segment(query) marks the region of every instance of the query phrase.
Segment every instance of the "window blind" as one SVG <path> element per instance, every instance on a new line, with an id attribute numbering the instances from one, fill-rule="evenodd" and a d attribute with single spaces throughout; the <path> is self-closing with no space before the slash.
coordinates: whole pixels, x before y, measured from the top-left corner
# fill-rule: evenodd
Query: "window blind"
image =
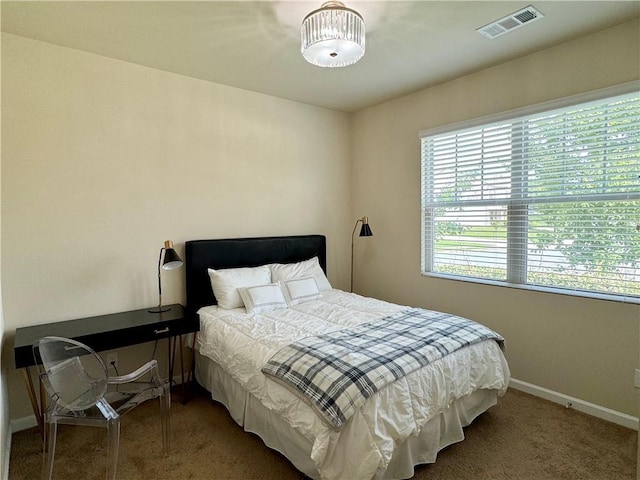
<path id="1" fill-rule="evenodd" d="M 640 93 L 636 92 L 525 115 L 422 137 L 423 272 L 598 294 L 640 299 L 640 232 L 636 228 L 640 223 Z"/>

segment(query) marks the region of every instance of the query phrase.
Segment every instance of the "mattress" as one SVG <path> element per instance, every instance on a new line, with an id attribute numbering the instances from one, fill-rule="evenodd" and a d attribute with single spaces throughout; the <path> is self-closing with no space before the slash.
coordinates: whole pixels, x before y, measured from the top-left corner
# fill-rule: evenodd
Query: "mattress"
<path id="1" fill-rule="evenodd" d="M 377 392 L 353 415 L 342 429 L 333 428 L 320 418 L 310 405 L 290 390 L 261 374 L 261 368 L 280 348 L 303 338 L 352 327 L 400 312 L 407 307 L 336 290 L 324 291 L 321 298 L 288 308 L 248 315 L 243 308 L 227 310 L 212 305 L 199 310 L 201 327 L 196 346 L 199 356 L 197 371 L 198 380 L 212 392 L 212 396 L 226 405 L 236 422 L 260 435 L 267 444 L 285 454 L 299 469 L 312 478 L 333 479 L 408 478 L 414 464 L 434 461 L 437 451 L 452 442 L 461 440 L 461 428 L 494 403 L 496 398 L 506 390 L 509 377 L 508 365 L 497 342 L 490 340 L 470 345 L 407 375 Z"/>

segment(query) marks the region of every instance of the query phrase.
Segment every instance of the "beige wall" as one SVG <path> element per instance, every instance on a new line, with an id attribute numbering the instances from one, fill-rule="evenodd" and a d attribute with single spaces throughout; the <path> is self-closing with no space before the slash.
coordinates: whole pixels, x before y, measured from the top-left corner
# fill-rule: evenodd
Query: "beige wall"
<path id="1" fill-rule="evenodd" d="M 328 278 L 338 288 L 349 288 L 350 170 L 349 115 L 194 79 L 3 33 L 2 121 L 2 276 L 5 328 L 11 340 L 16 327 L 152 306 L 157 302 L 156 258 L 164 240 L 173 239 L 180 254 L 187 239 L 320 233 L 328 236 Z M 20 379 L 12 369 L 9 381 L 11 418 L 17 418 L 30 414 L 27 397 Z M 165 303 L 184 302 L 184 270 L 164 272 L 163 295 Z M 137 349 L 139 360 L 146 360 L 153 347 L 145 344 Z M 10 350 L 4 352 L 4 361 L 13 364 Z"/>
<path id="2" fill-rule="evenodd" d="M 353 116 L 201 81 L 6 34 L 2 34 L 2 272 L 5 342 L 2 363 L 9 366 L 11 418 L 30 414 L 22 383 L 12 368 L 11 343 L 15 327 L 149 306 L 156 302 L 155 266 L 162 241 L 172 238 L 181 254 L 185 239 L 286 234 L 324 233 L 328 236 L 329 278 L 336 287 L 348 289 L 349 238 L 354 219 L 368 214 L 375 237 L 357 240 L 356 291 L 388 300 L 462 314 L 488 324 L 506 335 L 511 368 L 516 378 L 636 416 L 638 402 L 632 388 L 633 370 L 638 366 L 639 306 L 420 277 L 420 163 L 418 131 L 637 79 L 640 71 L 639 22 L 633 22 L 471 75 L 359 112 Z M 184 301 L 183 270 L 164 274 L 165 301 Z M 123 353 L 133 363 L 147 357 L 152 347 L 146 344 Z"/>
<path id="3" fill-rule="evenodd" d="M 354 217 L 368 215 L 375 236 L 358 242 L 355 291 L 405 304 L 422 306 L 468 316 L 496 329 L 507 338 L 507 354 L 513 377 L 631 415 L 638 416 L 638 400 L 633 388 L 633 377 L 639 356 L 639 306 L 424 277 L 420 275 L 420 147 L 418 131 L 635 80 L 640 77 L 640 24 L 634 21 L 394 100 L 356 113 L 353 120 Z"/>

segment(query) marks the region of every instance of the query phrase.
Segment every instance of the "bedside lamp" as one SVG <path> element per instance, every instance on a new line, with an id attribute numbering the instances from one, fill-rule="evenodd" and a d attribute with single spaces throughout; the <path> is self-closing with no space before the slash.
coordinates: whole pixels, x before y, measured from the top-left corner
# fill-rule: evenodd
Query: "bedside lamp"
<path id="1" fill-rule="evenodd" d="M 359 235 L 361 237 L 368 237 L 373 236 L 372 231 L 368 223 L 368 217 L 365 216 L 357 220 L 354 226 L 352 234 L 351 251 L 351 281 L 350 292 L 353 292 L 353 272 L 354 250 L 354 237 L 355 233 L 358 223 L 362 223 L 361 228 Z"/>
<path id="2" fill-rule="evenodd" d="M 167 239 L 160 251 L 158 266 L 158 287 L 159 299 L 158 306 L 148 310 L 151 313 L 159 313 L 168 311 L 172 308 L 169 306 L 162 306 L 162 295 L 161 274 L 161 270 L 172 270 L 181 267 L 183 264 L 182 260 L 173 247 L 173 242 Z"/>

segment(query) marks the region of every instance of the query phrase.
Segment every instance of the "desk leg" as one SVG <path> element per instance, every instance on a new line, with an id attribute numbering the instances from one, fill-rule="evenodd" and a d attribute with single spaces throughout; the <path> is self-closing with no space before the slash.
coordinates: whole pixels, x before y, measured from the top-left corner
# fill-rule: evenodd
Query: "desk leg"
<path id="1" fill-rule="evenodd" d="M 173 380 L 174 366 L 176 351 L 176 342 L 179 342 L 180 368 L 182 387 L 183 392 L 182 395 L 183 398 L 182 403 L 187 404 L 187 388 L 191 381 L 193 373 L 195 356 L 193 354 L 195 347 L 195 332 L 193 335 L 192 354 L 190 366 L 187 375 L 186 381 L 185 382 L 184 361 L 184 354 L 183 339 L 182 335 L 179 335 L 167 338 L 168 342 L 168 376 L 171 383 L 173 386 Z"/>
<path id="2" fill-rule="evenodd" d="M 170 385 L 173 384 L 173 373 L 175 354 L 175 347 L 176 337 L 174 336 L 172 337 L 168 337 L 168 353 L 169 369 L 168 367 L 169 373 L 169 379 Z"/>
<path id="3" fill-rule="evenodd" d="M 43 413 L 42 408 L 44 408 L 44 404 L 39 404 L 38 401 L 33 383 L 30 367 L 22 368 L 23 377 L 29 396 L 33 411 L 36 418 L 39 429 L 42 436 L 44 437 L 44 426 Z M 40 388 L 41 394 L 40 396 L 42 397 L 42 385 Z"/>
<path id="4" fill-rule="evenodd" d="M 195 347 L 197 331 L 192 333 L 193 338 L 191 348 L 191 355 L 189 367 L 187 374 L 187 380 L 185 385 L 183 382 L 183 397 L 182 404 L 185 405 L 189 400 L 189 395 L 191 391 L 193 379 L 194 379 L 195 359 Z"/>
<path id="5" fill-rule="evenodd" d="M 198 332 L 193 332 L 193 336 L 191 350 L 191 359 L 189 372 L 188 377 L 188 381 L 190 382 L 194 380 L 195 370 L 195 348 Z"/>
<path id="6" fill-rule="evenodd" d="M 180 335 L 178 340 L 180 344 L 179 343 L 180 357 L 181 378 L 182 385 L 184 386 L 185 381 L 184 374 L 183 352 L 183 342 L 182 335 Z"/>

